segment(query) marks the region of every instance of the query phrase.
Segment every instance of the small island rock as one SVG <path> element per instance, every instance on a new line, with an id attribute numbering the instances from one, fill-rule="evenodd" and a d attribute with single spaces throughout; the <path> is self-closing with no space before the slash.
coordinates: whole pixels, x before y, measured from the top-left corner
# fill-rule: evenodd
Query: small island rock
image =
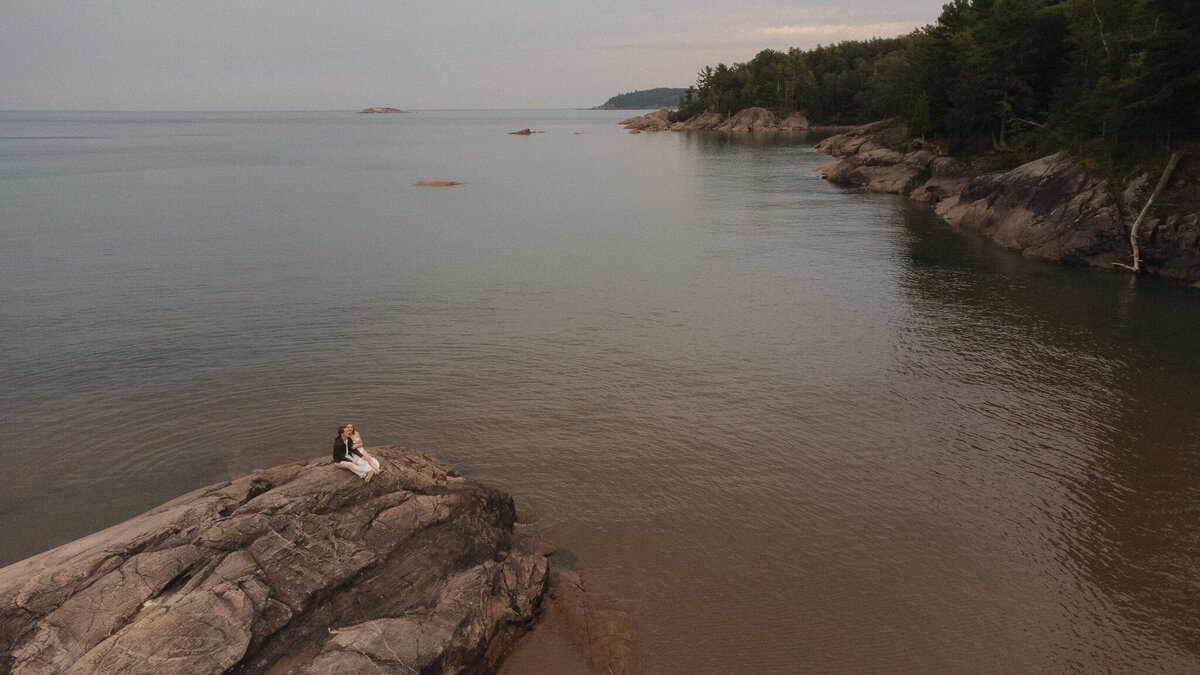
<path id="1" fill-rule="evenodd" d="M 361 110 L 359 114 L 384 114 L 407 113 L 410 111 L 408 111 L 396 108 L 386 107 L 372 107 Z"/>
<path id="2" fill-rule="evenodd" d="M 446 187 L 459 185 L 463 184 L 461 182 L 447 179 L 426 179 L 414 183 L 414 186 L 429 187 Z"/>

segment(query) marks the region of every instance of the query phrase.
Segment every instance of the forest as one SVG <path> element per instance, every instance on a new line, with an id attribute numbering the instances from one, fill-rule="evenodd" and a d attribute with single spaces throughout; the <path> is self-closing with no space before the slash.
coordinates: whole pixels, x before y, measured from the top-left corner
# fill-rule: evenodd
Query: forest
<path id="1" fill-rule="evenodd" d="M 783 114 L 802 111 L 815 124 L 861 124 L 885 119 L 906 127 L 909 135 L 941 140 L 951 152 L 962 154 L 994 150 L 1039 153 L 1066 148 L 1091 158 L 1114 160 L 1126 147 L 1151 142 L 1164 147 L 1194 140 L 1200 128 L 1200 6 L 1199 0 L 954 0 L 946 4 L 936 22 L 901 37 L 846 42 L 804 50 L 764 50 L 745 63 L 704 67 L 680 100 L 675 122 L 708 111 L 727 115 L 755 105 Z"/>

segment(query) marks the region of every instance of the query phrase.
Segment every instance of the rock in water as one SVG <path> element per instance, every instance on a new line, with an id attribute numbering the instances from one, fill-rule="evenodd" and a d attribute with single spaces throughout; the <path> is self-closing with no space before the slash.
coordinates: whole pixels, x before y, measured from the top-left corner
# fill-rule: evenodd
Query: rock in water
<path id="1" fill-rule="evenodd" d="M 458 671 L 493 668 L 517 634 L 530 623 L 546 589 L 547 559 L 537 538 L 516 527 L 512 497 L 457 476 L 450 468 L 418 453 L 396 447 L 370 449 L 386 467 L 370 484 L 324 459 L 285 465 L 192 492 L 126 522 L 4 568 L 0 576 L 0 672 L 25 673 L 189 673 L 289 671 L 294 673 Z"/>
<path id="2" fill-rule="evenodd" d="M 666 109 L 663 109 L 640 116 L 634 117 L 622 120 L 618 123 L 628 130 L 633 131 L 661 131 L 670 129 L 673 126 L 669 120 L 670 111 Z"/>
<path id="3" fill-rule="evenodd" d="M 463 183 L 457 181 L 445 179 L 427 179 L 416 182 L 413 186 L 434 187 L 444 187 L 460 185 Z"/>

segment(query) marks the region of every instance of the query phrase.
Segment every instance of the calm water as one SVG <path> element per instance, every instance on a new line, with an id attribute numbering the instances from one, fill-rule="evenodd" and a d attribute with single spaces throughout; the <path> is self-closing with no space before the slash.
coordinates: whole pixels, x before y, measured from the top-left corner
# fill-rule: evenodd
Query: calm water
<path id="1" fill-rule="evenodd" d="M 1197 671 L 1200 657 L 1200 292 L 1168 283 L 1034 263 L 952 230 L 904 201 L 835 188 L 818 179 L 811 140 L 778 143 L 682 134 L 626 134 L 618 112 L 504 111 L 365 116 L 346 113 L 0 113 L 0 451 L 0 564 L 9 563 L 139 513 L 192 488 L 278 462 L 324 455 L 339 421 L 354 420 L 369 442 L 411 444 L 515 495 L 521 512 L 578 555 L 592 589 L 634 610 L 644 668 L 655 672 L 936 671 Z M 464 181 L 450 190 L 411 187 L 425 177 Z M 524 138 L 505 134 L 526 126 L 546 133 Z"/>

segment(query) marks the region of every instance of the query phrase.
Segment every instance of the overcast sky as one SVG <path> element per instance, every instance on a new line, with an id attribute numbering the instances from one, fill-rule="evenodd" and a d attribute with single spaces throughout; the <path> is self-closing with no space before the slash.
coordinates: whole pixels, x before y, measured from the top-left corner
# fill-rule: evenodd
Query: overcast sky
<path id="1" fill-rule="evenodd" d="M 702 66 L 747 61 L 762 49 L 808 48 L 841 40 L 896 36 L 936 20 L 944 0 L 648 0 L 539 0 L 476 2 L 253 0 L 3 0 L 0 4 L 0 109 L 127 110 L 332 110 L 394 105 L 405 109 L 591 107 L 618 93 L 661 86 L 689 86 Z"/>

